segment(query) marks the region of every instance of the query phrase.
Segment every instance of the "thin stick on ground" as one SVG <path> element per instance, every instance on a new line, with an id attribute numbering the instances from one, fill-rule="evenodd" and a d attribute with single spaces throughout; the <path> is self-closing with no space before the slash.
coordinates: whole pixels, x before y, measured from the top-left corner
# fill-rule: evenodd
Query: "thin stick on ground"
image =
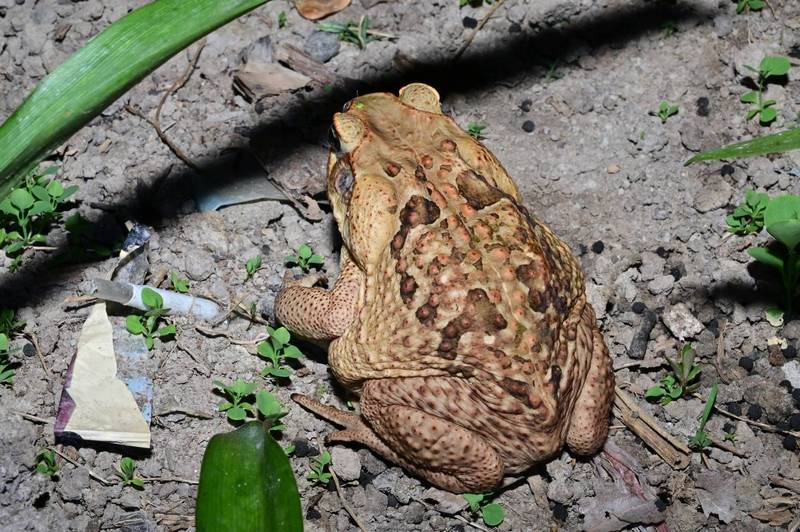
<path id="1" fill-rule="evenodd" d="M 57 449 L 53 447 L 49 447 L 49 449 L 70 463 L 78 467 L 85 468 L 88 472 L 90 477 L 100 482 L 105 485 L 112 485 L 113 483 L 104 478 L 97 474 L 87 466 L 78 462 L 74 460 Z"/>
<path id="2" fill-rule="evenodd" d="M 32 415 L 19 411 L 13 411 L 14 414 L 18 415 L 24 419 L 38 423 L 47 424 L 53 424 L 55 420 L 51 419 L 47 419 Z"/>
<path id="3" fill-rule="evenodd" d="M 451 516 L 469 526 L 474 528 L 483 532 L 489 532 L 487 529 L 473 522 L 462 516 L 456 514 L 456 515 Z"/>
<path id="4" fill-rule="evenodd" d="M 477 26 L 467 38 L 455 54 L 454 59 L 459 59 L 470 45 L 477 34 L 505 1 L 506 0 L 498 0 L 478 24 Z"/>
<path id="5" fill-rule="evenodd" d="M 329 465 L 328 470 L 334 483 L 335 488 L 340 499 L 342 506 L 350 516 L 357 527 L 363 532 L 368 532 L 368 530 L 360 520 L 353 509 L 347 501 L 342 490 L 338 477 L 332 467 Z M 321 441 L 318 440 L 318 444 L 321 451 L 325 452 L 326 450 Z"/>
<path id="6" fill-rule="evenodd" d="M 44 371 L 45 379 L 50 383 L 50 371 L 47 366 L 40 348 L 37 337 L 34 333 L 24 333 L 24 336 L 28 338 L 31 342 L 35 349 L 37 356 Z"/>
<path id="7" fill-rule="evenodd" d="M 153 127 L 161 141 L 180 159 L 188 166 L 199 172 L 200 170 L 199 166 L 195 163 L 175 144 L 167 137 L 161 126 L 160 117 L 163 106 L 168 97 L 184 86 L 195 69 L 201 53 L 207 42 L 203 39 L 199 44 L 196 52 L 183 75 L 177 80 L 173 84 L 162 96 L 156 108 L 154 119 L 150 119 L 141 111 L 127 104 L 123 107 L 126 111 L 146 121 Z"/>
<path id="8" fill-rule="evenodd" d="M 175 482 L 196 485 L 200 482 L 197 480 L 186 479 L 177 477 L 141 477 L 143 481 L 148 482 Z"/>

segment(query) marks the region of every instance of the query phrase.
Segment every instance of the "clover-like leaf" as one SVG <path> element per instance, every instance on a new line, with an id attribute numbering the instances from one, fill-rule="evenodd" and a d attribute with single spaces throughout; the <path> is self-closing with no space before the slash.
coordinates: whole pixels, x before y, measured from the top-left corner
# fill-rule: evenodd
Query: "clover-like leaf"
<path id="1" fill-rule="evenodd" d="M 300 359 L 303 355 L 299 348 L 293 345 L 287 345 L 284 349 L 282 354 L 283 358 L 292 359 Z"/>
<path id="2" fill-rule="evenodd" d="M 34 198 L 27 190 L 23 189 L 16 189 L 10 193 L 10 198 L 11 204 L 18 209 L 22 210 L 26 210 L 30 208 L 34 203 Z"/>
<path id="3" fill-rule="evenodd" d="M 298 255 L 300 259 L 307 259 L 311 257 L 313 253 L 313 251 L 311 247 L 306 244 L 302 244 L 298 249 Z"/>
<path id="4" fill-rule="evenodd" d="M 485 524 L 492 527 L 496 527 L 502 523 L 505 517 L 504 509 L 498 503 L 489 503 L 480 510 Z"/>
<path id="5" fill-rule="evenodd" d="M 751 91 L 744 94 L 740 97 L 740 102 L 745 103 L 756 104 L 758 100 L 758 91 Z"/>
<path id="6" fill-rule="evenodd" d="M 272 329 L 268 327 L 268 331 L 271 338 L 275 339 L 280 345 L 285 345 L 289 343 L 290 339 L 290 334 L 288 330 L 284 327 L 280 327 L 277 329 Z"/>
<path id="7" fill-rule="evenodd" d="M 760 66 L 760 71 L 764 77 L 777 76 L 781 76 L 787 74 L 791 65 L 788 58 L 780 56 L 767 56 L 762 59 Z M 752 1 L 751 3 L 751 9 L 752 7 Z"/>
<path id="8" fill-rule="evenodd" d="M 129 332 L 133 334 L 142 334 L 144 331 L 144 326 L 141 321 L 141 317 L 134 315 L 129 315 L 126 319 L 126 327 Z"/>
<path id="9" fill-rule="evenodd" d="M 59 181 L 53 180 L 48 185 L 46 188 L 47 192 L 51 197 L 55 198 L 59 198 L 64 192 L 64 187 Z"/>
<path id="10" fill-rule="evenodd" d="M 760 113 L 759 120 L 763 125 L 769 124 L 774 121 L 777 117 L 777 111 L 772 107 L 762 109 Z"/>
<path id="11" fill-rule="evenodd" d="M 247 416 L 245 410 L 239 406 L 234 406 L 227 411 L 227 416 L 230 420 L 235 421 L 240 421 L 244 420 Z"/>
<path id="12" fill-rule="evenodd" d="M 163 298 L 159 293 L 152 289 L 148 287 L 144 287 L 141 291 L 141 297 L 142 301 L 145 305 L 151 309 L 161 309 L 163 306 Z"/>

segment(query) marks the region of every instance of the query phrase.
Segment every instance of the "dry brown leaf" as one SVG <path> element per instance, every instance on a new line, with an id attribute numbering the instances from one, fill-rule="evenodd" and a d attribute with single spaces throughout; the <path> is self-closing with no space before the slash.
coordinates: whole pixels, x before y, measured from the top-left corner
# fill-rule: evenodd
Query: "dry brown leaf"
<path id="1" fill-rule="evenodd" d="M 295 7 L 300 15 L 309 20 L 317 20 L 338 12 L 344 9 L 350 4 L 350 0 L 294 0 Z"/>
<path id="2" fill-rule="evenodd" d="M 752 512 L 750 515 L 754 518 L 770 525 L 778 527 L 783 526 L 791 522 L 793 516 L 791 510 L 784 508 L 775 508 L 775 509 Z"/>

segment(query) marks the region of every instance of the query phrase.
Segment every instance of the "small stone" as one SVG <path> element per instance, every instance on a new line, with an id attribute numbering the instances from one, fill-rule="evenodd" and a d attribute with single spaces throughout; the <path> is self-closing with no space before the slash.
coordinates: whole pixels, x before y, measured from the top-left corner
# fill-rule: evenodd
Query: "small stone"
<path id="1" fill-rule="evenodd" d="M 796 430 L 800 429 L 800 414 L 793 414 L 789 419 L 789 425 L 792 430 Z"/>
<path id="2" fill-rule="evenodd" d="M 533 103 L 531 99 L 525 99 L 520 103 L 519 107 L 522 111 L 526 113 L 530 111 L 532 107 L 532 103 Z"/>
<path id="3" fill-rule="evenodd" d="M 742 412 L 740 404 L 736 402 L 730 402 L 725 405 L 726 409 L 729 413 L 737 416 L 741 416 Z"/>
<path id="4" fill-rule="evenodd" d="M 662 320 L 666 326 L 674 336 L 680 340 L 697 337 L 704 329 L 703 324 L 695 317 L 684 303 L 679 303 L 670 307 L 662 316 Z M 668 276 L 672 281 L 672 276 Z"/>
<path id="5" fill-rule="evenodd" d="M 790 345 L 788 346 L 782 350 L 783 354 L 786 359 L 792 359 L 796 358 L 797 354 L 797 349 L 794 345 Z"/>
<path id="6" fill-rule="evenodd" d="M 643 315 L 641 323 L 639 327 L 636 331 L 632 339 L 628 349 L 628 356 L 633 359 L 642 360 L 646 353 L 651 333 L 657 321 L 655 313 L 646 310 Z"/>
<path id="7" fill-rule="evenodd" d="M 715 34 L 719 37 L 725 37 L 733 31 L 733 20 L 731 16 L 725 15 L 719 15 L 713 18 L 714 30 Z"/>
<path id="8" fill-rule="evenodd" d="M 314 446 L 310 444 L 308 440 L 304 438 L 297 438 L 292 443 L 295 447 L 294 456 L 299 457 L 313 456 L 317 456 L 320 454 L 318 449 Z"/>
<path id="9" fill-rule="evenodd" d="M 554 502 L 552 508 L 553 517 L 557 520 L 561 522 L 566 522 L 568 515 L 567 507 L 563 503 Z"/>
<path id="10" fill-rule="evenodd" d="M 797 442 L 795 436 L 791 435 L 786 435 L 783 440 L 782 444 L 785 449 L 791 451 L 795 451 L 797 448 Z"/>
<path id="11" fill-rule="evenodd" d="M 724 164 L 720 169 L 720 175 L 724 177 L 725 176 L 732 176 L 735 170 L 735 169 L 732 165 L 728 164 Z"/>
<path id="12" fill-rule="evenodd" d="M 779 383 L 779 386 L 784 388 L 788 391 L 787 392 L 791 394 L 793 390 L 793 386 L 789 380 L 785 379 Z"/>
<path id="13" fill-rule="evenodd" d="M 604 243 L 602 241 L 598 240 L 599 241 L 596 241 L 592 244 L 591 248 L 594 253 L 599 254 L 603 252 L 605 247 Z"/>
<path id="14" fill-rule="evenodd" d="M 699 212 L 704 213 L 727 206 L 733 193 L 733 189 L 725 180 L 720 177 L 712 176 L 696 193 L 693 204 L 694 208 Z"/>
<path id="15" fill-rule="evenodd" d="M 748 407 L 747 413 L 747 417 L 753 421 L 757 421 L 761 418 L 763 414 L 763 408 L 759 405 L 753 404 Z"/>
<path id="16" fill-rule="evenodd" d="M 522 31 L 522 27 L 519 24 L 515 23 L 511 23 L 508 29 L 509 33 L 519 33 Z"/>
<path id="17" fill-rule="evenodd" d="M 793 389 L 800 388 L 800 362 L 796 358 L 785 363 L 781 368 L 783 372 L 786 379 L 790 384 Z"/>
<path id="18" fill-rule="evenodd" d="M 753 369 L 753 359 L 749 357 L 745 356 L 746 357 L 741 357 L 739 360 L 739 366 L 745 369 L 746 371 L 751 372 Z"/>
<path id="19" fill-rule="evenodd" d="M 643 302 L 637 301 L 632 304 L 631 309 L 635 314 L 642 314 L 647 308 L 645 304 Z"/>
<path id="20" fill-rule="evenodd" d="M 621 168 L 619 164 L 612 164 L 607 167 L 607 173 L 611 175 L 618 174 L 621 170 Z"/>
<path id="21" fill-rule="evenodd" d="M 670 275 L 662 275 L 655 278 L 647 284 L 648 288 L 652 295 L 657 295 L 671 290 L 674 284 L 674 278 Z"/>
<path id="22" fill-rule="evenodd" d="M 305 43 L 304 47 L 304 51 L 315 60 L 323 63 L 328 61 L 339 53 L 340 49 L 340 40 L 338 35 L 333 33 L 320 31 L 315 31 L 310 34 Z"/>
<path id="23" fill-rule="evenodd" d="M 527 132 L 528 133 L 532 133 L 535 129 L 535 125 L 533 121 L 531 120 L 525 120 L 527 121 L 523 122 L 522 127 L 523 131 Z"/>
<path id="24" fill-rule="evenodd" d="M 475 18 L 467 16 L 465 16 L 462 21 L 464 27 L 468 29 L 473 29 L 477 26 L 478 22 Z"/>
<path id="25" fill-rule="evenodd" d="M 423 499 L 434 501 L 436 510 L 446 515 L 453 515 L 458 513 L 465 509 L 469 503 L 460 495 L 455 494 L 435 488 L 430 488 L 423 493 Z"/>
<path id="26" fill-rule="evenodd" d="M 357 480 L 361 472 L 361 465 L 360 458 L 357 453 L 351 449 L 343 447 L 333 447 L 330 452 L 331 454 L 331 462 L 333 470 L 339 477 L 341 481 L 346 482 Z"/>
<path id="27" fill-rule="evenodd" d="M 696 102 L 697 107 L 696 114 L 704 117 L 709 115 L 709 98 L 704 96 L 698 98 Z"/>

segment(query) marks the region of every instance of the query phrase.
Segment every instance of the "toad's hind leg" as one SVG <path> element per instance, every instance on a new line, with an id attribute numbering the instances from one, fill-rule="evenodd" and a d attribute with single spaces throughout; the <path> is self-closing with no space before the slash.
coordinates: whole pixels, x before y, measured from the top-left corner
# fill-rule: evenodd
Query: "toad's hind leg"
<path id="1" fill-rule="evenodd" d="M 601 332 L 596 325 L 594 312 L 587 306 L 579 327 L 586 327 L 585 334 L 579 334 L 577 338 L 585 338 L 583 345 L 578 344 L 577 349 L 588 350 L 591 354 L 590 368 L 575 405 L 567 435 L 567 443 L 570 449 L 577 454 L 587 455 L 595 453 L 603 444 L 607 436 L 609 425 L 609 417 L 614 391 L 614 375 L 608 351 Z"/>
<path id="2" fill-rule="evenodd" d="M 448 420 L 411 406 L 387 403 L 386 399 L 403 395 L 409 385 L 416 387 L 421 379 L 407 378 L 368 381 L 363 388 L 361 403 L 362 414 L 369 424 L 364 423 L 358 416 L 327 407 L 305 397 L 292 397 L 300 404 L 340 425 L 344 425 L 347 429 L 329 435 L 325 440 L 332 443 L 343 442 L 356 442 L 367 446 L 377 453 L 440 488 L 456 493 L 490 491 L 501 482 L 504 472 L 504 461 L 491 445 L 480 435 Z"/>

